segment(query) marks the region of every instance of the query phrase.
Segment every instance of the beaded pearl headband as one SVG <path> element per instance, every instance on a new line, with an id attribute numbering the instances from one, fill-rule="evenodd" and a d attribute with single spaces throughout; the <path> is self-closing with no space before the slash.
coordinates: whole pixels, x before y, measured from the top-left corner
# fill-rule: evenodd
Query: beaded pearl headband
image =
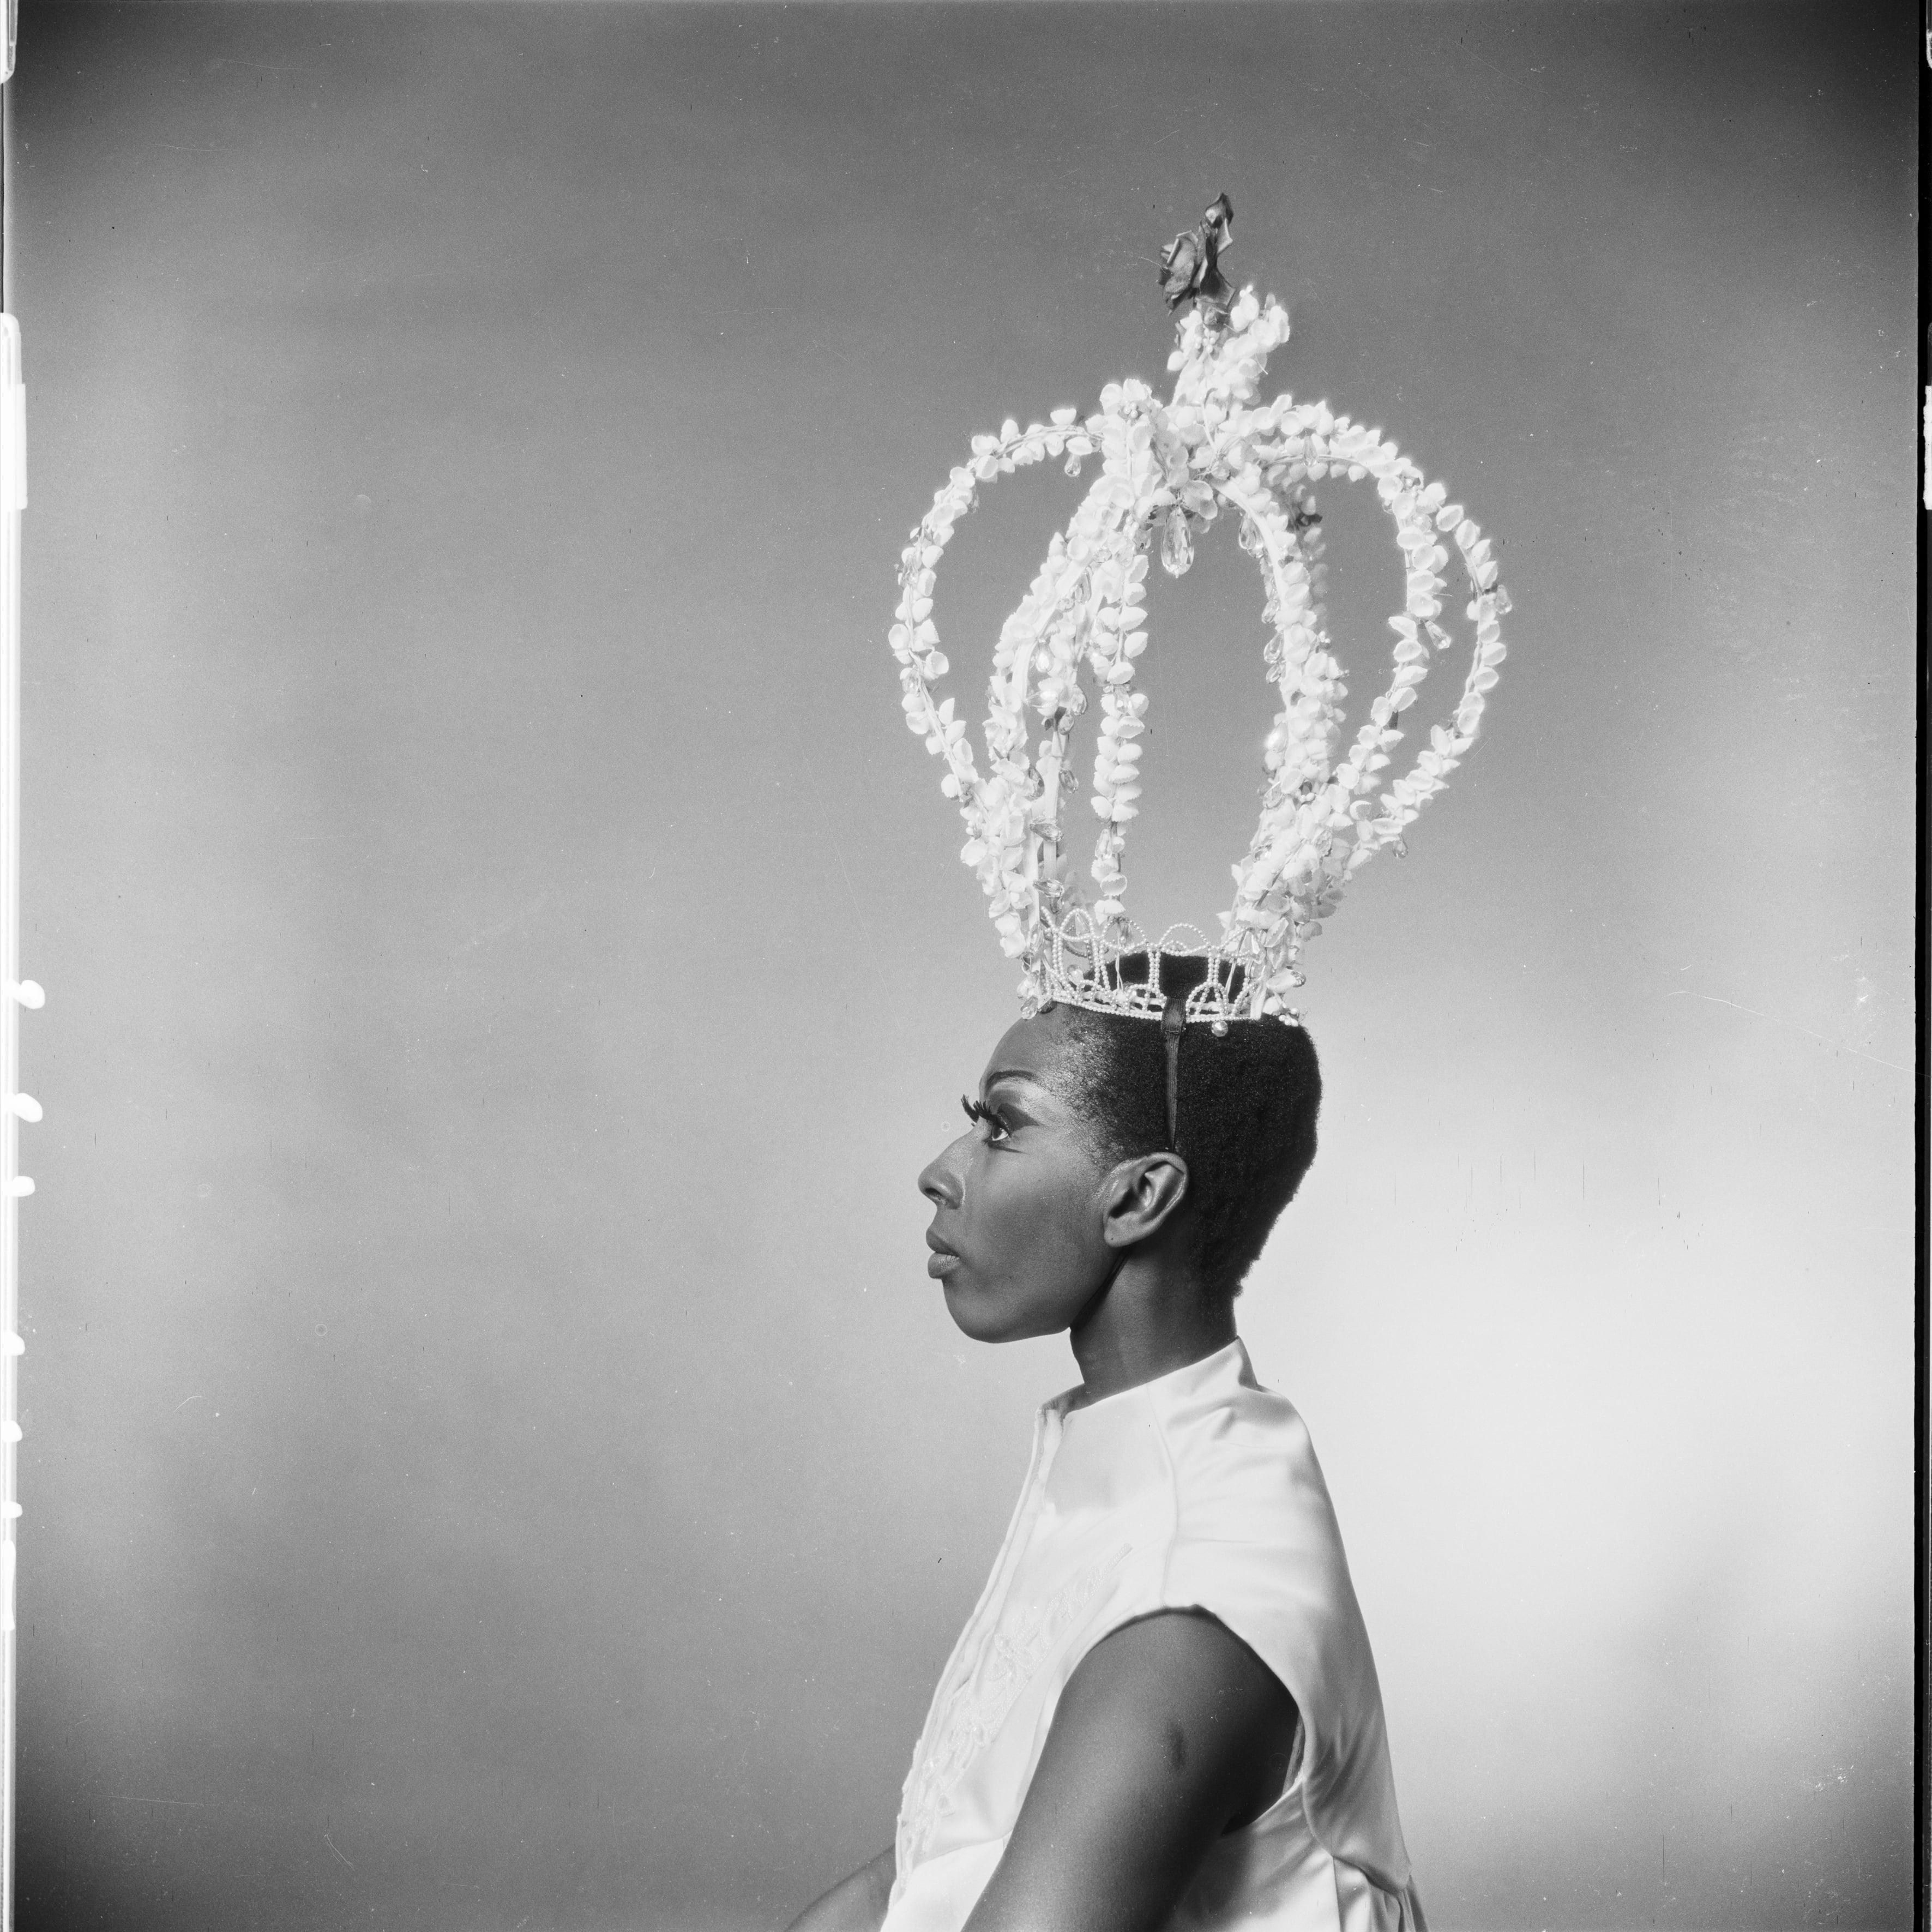
<path id="1" fill-rule="evenodd" d="M 1226 196 L 1168 250 L 1162 274 L 1172 305 L 1192 300 L 1167 364 L 1175 379 L 1166 401 L 1137 380 L 1108 385 L 1093 416 L 1057 408 L 1047 422 L 975 436 L 902 551 L 898 607 L 891 632 L 907 724 L 944 764 L 941 790 L 958 802 L 968 836 L 961 858 L 977 873 L 1004 952 L 1022 964 L 1019 994 L 1028 1013 L 1057 1002 L 1166 1022 L 1171 1041 L 1181 1025 L 1273 1016 L 1294 1023 L 1303 952 L 1361 866 L 1383 848 L 1404 853 L 1403 832 L 1468 752 L 1506 652 L 1499 620 L 1510 609 L 1490 538 L 1392 443 L 1317 403 L 1256 400 L 1268 357 L 1290 333 L 1286 309 L 1247 286 L 1232 298 L 1215 261 L 1232 230 Z M 1270 635 L 1262 656 L 1281 706 L 1264 745 L 1262 809 L 1214 938 L 1180 927 L 1150 944 L 1125 913 L 1125 827 L 1138 813 L 1138 771 L 1149 699 L 1133 686 L 1146 642 L 1144 598 L 1150 550 L 1175 578 L 1190 568 L 1196 537 L 1226 514 L 1262 572 Z M 958 523 L 993 478 L 1054 457 L 1074 476 L 1096 455 L 1100 472 L 997 640 L 983 734 L 988 767 L 982 777 L 953 698 L 933 694 L 949 668 L 932 613 L 936 568 Z M 1405 561 L 1406 608 L 1394 617 L 1392 676 L 1343 753 L 1343 672 L 1327 630 L 1322 524 L 1313 487 L 1329 478 L 1373 481 Z M 1409 770 L 1390 776 L 1417 688 L 1454 642 L 1442 623 L 1452 544 L 1467 582 L 1472 654 L 1450 722 L 1435 726 Z M 1100 824 L 1085 896 L 1076 880 L 1064 824 L 1070 733 L 1088 703 L 1086 674 L 1101 709 L 1090 804 Z M 1202 962 L 1185 997 L 1163 993 L 1160 959 L 1178 954 Z"/>

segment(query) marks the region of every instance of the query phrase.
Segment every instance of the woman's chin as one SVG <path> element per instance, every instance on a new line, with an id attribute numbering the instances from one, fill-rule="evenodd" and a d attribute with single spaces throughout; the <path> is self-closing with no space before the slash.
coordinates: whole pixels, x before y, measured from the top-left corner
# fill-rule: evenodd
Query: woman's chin
<path id="1" fill-rule="evenodd" d="M 996 1343 L 1016 1338 L 1010 1312 L 988 1301 L 954 1276 L 944 1281 L 942 1290 L 950 1315 L 961 1332 L 976 1342 Z"/>
<path id="2" fill-rule="evenodd" d="M 955 1276 L 943 1282 L 943 1291 L 950 1315 L 961 1332 L 974 1341 L 993 1344 L 1035 1338 L 1065 1330 L 1066 1322 L 1040 1320 L 1036 1310 L 1016 1310 L 994 1298 L 978 1294 Z"/>

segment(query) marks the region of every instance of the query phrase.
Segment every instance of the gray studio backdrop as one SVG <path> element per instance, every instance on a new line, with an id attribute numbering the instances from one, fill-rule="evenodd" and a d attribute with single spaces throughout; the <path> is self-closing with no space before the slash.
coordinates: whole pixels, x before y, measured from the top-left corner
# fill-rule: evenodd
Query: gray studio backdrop
<path id="1" fill-rule="evenodd" d="M 9 305 L 25 331 L 33 502 L 28 515 L 21 1926 L 425 1932 L 778 1925 L 888 1836 L 925 1700 L 990 1560 L 1060 1344 L 977 1348 L 958 1338 L 924 1272 L 915 1178 L 1013 1009 L 956 822 L 901 725 L 885 638 L 903 535 L 976 430 L 1162 376 L 1169 331 L 1154 284 L 1161 244 L 1225 188 L 1238 209 L 1232 268 L 1288 302 L 1273 382 L 1383 426 L 1504 539 L 1514 647 L 1478 754 L 1312 954 L 1306 998 L 1331 1095 L 1316 1168 L 1242 1304 L 1252 1354 L 1308 1416 L 1378 1648 L 1406 1820 L 1425 1897 L 1443 1928 L 1896 1926 L 1909 1900 L 1914 16 L 1905 7 L 25 6 L 10 123 Z M 1149 921 L 1207 917 L 1246 837 L 1268 720 L 1258 585 L 1228 532 L 1156 594 L 1137 904 Z M 1051 472 L 1002 484 L 960 538 L 941 613 L 970 701 L 1010 607 L 1077 487 Z M 1330 494 L 1344 656 L 1368 664 L 1400 598 L 1366 492 Z"/>

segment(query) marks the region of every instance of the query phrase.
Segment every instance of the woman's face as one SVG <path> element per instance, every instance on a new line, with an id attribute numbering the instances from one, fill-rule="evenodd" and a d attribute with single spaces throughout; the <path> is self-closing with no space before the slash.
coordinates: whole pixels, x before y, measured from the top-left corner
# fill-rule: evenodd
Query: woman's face
<path id="1" fill-rule="evenodd" d="M 974 1339 L 992 1342 L 1046 1335 L 1068 1330 L 1105 1282 L 1118 1252 L 1103 1238 L 1103 1185 L 1108 1175 L 1087 1144 L 1070 1100 L 1072 1040 L 1064 1009 L 1054 1009 L 1010 1028 L 992 1054 L 976 1098 L 981 1116 L 920 1174 L 918 1186 L 936 1210 L 928 1232 L 928 1274 L 942 1282 L 949 1310 L 958 1326 Z"/>

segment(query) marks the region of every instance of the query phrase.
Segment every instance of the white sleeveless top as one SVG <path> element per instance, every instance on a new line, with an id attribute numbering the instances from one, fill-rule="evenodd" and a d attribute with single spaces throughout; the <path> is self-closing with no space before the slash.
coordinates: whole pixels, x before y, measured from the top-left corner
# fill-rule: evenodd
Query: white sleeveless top
<path id="1" fill-rule="evenodd" d="M 1062 1689 L 1088 1649 L 1122 1623 L 1164 1608 L 1210 1612 L 1257 1653 L 1294 1697 L 1302 1730 L 1288 1788 L 1258 1820 L 1219 1840 L 1169 1923 L 1178 1932 L 1425 1932 L 1397 1815 L 1376 1673 L 1329 1498 L 1305 1425 L 1288 1401 L 1257 1384 L 1244 1347 L 1238 1340 L 1200 1361 L 1078 1409 L 1071 1390 L 1040 1409 L 1028 1480 L 990 1579 L 942 1675 L 904 1786 L 896 1843 L 896 1876 L 881 1932 L 959 1932 L 997 1866 L 1035 1770 Z"/>

